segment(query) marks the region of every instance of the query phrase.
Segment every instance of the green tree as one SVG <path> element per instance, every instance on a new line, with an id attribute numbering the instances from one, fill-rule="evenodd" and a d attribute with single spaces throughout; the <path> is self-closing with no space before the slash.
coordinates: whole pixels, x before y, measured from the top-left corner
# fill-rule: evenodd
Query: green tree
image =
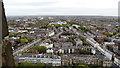
<path id="1" fill-rule="evenodd" d="M 85 39 L 81 37 L 80 36 L 80 40 L 85 41 Z"/>
<path id="2" fill-rule="evenodd" d="M 105 35 L 108 36 L 112 36 L 112 34 L 108 32 L 106 32 Z"/>
<path id="3" fill-rule="evenodd" d="M 51 25 L 47 25 L 46 28 L 53 27 Z"/>
<path id="4" fill-rule="evenodd" d="M 16 35 L 21 35 L 21 33 L 17 33 L 14 35 L 18 36 Z"/>
<path id="5" fill-rule="evenodd" d="M 105 40 L 109 39 L 107 37 L 103 37 L 104 41 Z"/>
<path id="6" fill-rule="evenodd" d="M 30 39 L 28 39 L 30 43 L 32 41 L 36 39 L 34 38 L 29 38 Z"/>
<path id="7" fill-rule="evenodd" d="M 87 41 L 83 41 L 83 45 L 90 45 Z"/>
<path id="8" fill-rule="evenodd" d="M 96 64 L 92 64 L 88 65 L 90 68 L 100 68 L 100 66 Z"/>
<path id="9" fill-rule="evenodd" d="M 46 47 L 44 46 L 35 46 L 31 49 L 36 50 L 38 50 L 40 54 L 41 53 L 46 53 Z"/>
<path id="10" fill-rule="evenodd" d="M 62 33 L 62 35 L 72 35 L 72 33 L 67 32 L 63 32 L 65 33 Z"/>
<path id="11" fill-rule="evenodd" d="M 120 30 L 120 27 L 118 27 L 117 30 Z"/>
<path id="12" fill-rule="evenodd" d="M 34 64 L 30 62 L 21 62 L 20 66 L 34 66 Z"/>
<path id="13" fill-rule="evenodd" d="M 29 67 L 34 66 L 36 68 L 40 67 L 41 68 L 42 68 L 46 65 L 43 63 L 37 63 L 25 62 L 26 61 L 19 63 L 21 64 L 15 63 L 15 65 L 17 68 Z"/>
<path id="14" fill-rule="evenodd" d="M 28 51 L 22 51 L 24 52 L 20 52 L 23 53 L 28 53 Z"/>
<path id="15" fill-rule="evenodd" d="M 119 37 L 119 35 L 114 35 L 114 37 Z"/>
<path id="16" fill-rule="evenodd" d="M 89 32 L 91 30 L 85 27 L 81 26 L 80 26 L 79 28 L 85 32 Z"/>
<path id="17" fill-rule="evenodd" d="M 108 38 L 107 37 L 103 37 L 104 42 L 105 41 L 108 41 Z"/>
<path id="18" fill-rule="evenodd" d="M 78 67 L 81 68 L 89 68 L 87 65 L 83 64 L 78 64 Z"/>
<path id="19" fill-rule="evenodd" d="M 28 39 L 28 36 L 23 36 L 22 39 Z"/>
<path id="20" fill-rule="evenodd" d="M 28 43 L 28 40 L 26 39 L 20 39 L 20 42 L 23 44 Z"/>
<path id="21" fill-rule="evenodd" d="M 9 33 L 9 37 L 14 37 L 15 35 L 11 33 Z"/>
<path id="22" fill-rule="evenodd" d="M 118 32 L 113 32 L 113 36 L 114 35 L 118 34 Z"/>
<path id="23" fill-rule="evenodd" d="M 87 50 L 80 50 L 79 53 L 82 54 L 92 54 L 91 51 Z"/>
<path id="24" fill-rule="evenodd" d="M 15 65 L 16 67 L 20 65 L 19 64 L 15 62 Z"/>
<path id="25" fill-rule="evenodd" d="M 108 50 L 113 51 L 113 47 L 111 46 L 106 46 L 106 47 Z"/>

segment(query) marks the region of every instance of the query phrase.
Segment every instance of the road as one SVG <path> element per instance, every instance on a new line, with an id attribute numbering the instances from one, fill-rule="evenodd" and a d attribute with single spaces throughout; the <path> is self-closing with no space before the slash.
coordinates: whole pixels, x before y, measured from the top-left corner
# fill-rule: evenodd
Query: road
<path id="1" fill-rule="evenodd" d="M 49 37 L 48 39 L 46 39 L 42 41 L 41 39 L 35 40 L 32 42 L 26 45 L 24 45 L 13 51 L 13 55 L 16 55 L 21 52 L 31 47 L 40 42 L 43 42 L 50 39 Z M 53 36 L 53 37 L 57 37 L 64 32 L 61 32 L 57 34 Z M 51 37 L 51 38 L 52 38 L 52 37 Z"/>
<path id="2" fill-rule="evenodd" d="M 35 45 L 37 43 L 41 41 L 41 39 L 37 39 L 39 40 L 36 40 L 33 42 L 27 45 L 22 46 L 17 49 L 13 51 L 13 55 L 15 55 L 21 52 L 22 51 L 26 50 L 26 49 L 31 47 Z"/>

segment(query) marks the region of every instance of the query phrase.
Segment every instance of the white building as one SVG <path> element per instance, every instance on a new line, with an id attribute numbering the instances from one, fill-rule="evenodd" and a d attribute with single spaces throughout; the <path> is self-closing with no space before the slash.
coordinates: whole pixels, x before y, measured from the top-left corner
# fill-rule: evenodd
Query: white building
<path id="1" fill-rule="evenodd" d="M 19 30 L 18 33 L 23 33 L 28 32 L 28 30 Z"/>
<path id="2" fill-rule="evenodd" d="M 115 45 L 115 43 L 113 42 L 104 42 L 104 45 Z"/>
<path id="3" fill-rule="evenodd" d="M 76 46 L 81 45 L 83 45 L 83 42 L 79 39 L 74 39 L 75 43 L 76 41 Z"/>
<path id="4" fill-rule="evenodd" d="M 96 50 L 94 49 L 93 49 L 90 51 L 94 54 L 96 54 Z"/>
<path id="5" fill-rule="evenodd" d="M 52 31 L 48 33 L 48 36 L 52 36 L 56 34 L 54 33 L 56 32 Z"/>
<path id="6" fill-rule="evenodd" d="M 98 42 L 97 42 L 92 38 L 87 38 L 86 41 L 90 43 L 92 46 L 96 47 L 100 45 Z"/>
<path id="7" fill-rule="evenodd" d="M 43 43 L 39 45 L 41 46 L 45 46 L 47 48 L 53 48 L 53 44 L 46 43 Z"/>
<path id="8" fill-rule="evenodd" d="M 47 49 L 46 53 L 53 53 L 54 52 L 53 49 Z"/>
<path id="9" fill-rule="evenodd" d="M 60 52 L 58 53 L 64 53 L 64 50 L 62 49 L 57 50 Z"/>
<path id="10" fill-rule="evenodd" d="M 114 63 L 118 65 L 116 66 L 119 66 L 120 68 L 120 58 L 119 60 L 116 56 L 114 59 Z"/>
<path id="11" fill-rule="evenodd" d="M 30 33 L 35 33 L 35 31 L 30 31 Z"/>
<path id="12" fill-rule="evenodd" d="M 74 24 L 73 24 L 72 26 L 76 27 L 77 28 L 81 26 Z"/>
<path id="13" fill-rule="evenodd" d="M 67 22 L 65 20 L 64 22 L 58 21 L 59 22 L 55 22 L 49 23 L 49 25 L 53 25 L 56 24 L 60 25 L 67 24 Z"/>
<path id="14" fill-rule="evenodd" d="M 20 37 L 12 37 L 9 39 L 20 39 Z"/>
<path id="15" fill-rule="evenodd" d="M 33 29 L 30 27 L 26 27 L 26 29 Z"/>

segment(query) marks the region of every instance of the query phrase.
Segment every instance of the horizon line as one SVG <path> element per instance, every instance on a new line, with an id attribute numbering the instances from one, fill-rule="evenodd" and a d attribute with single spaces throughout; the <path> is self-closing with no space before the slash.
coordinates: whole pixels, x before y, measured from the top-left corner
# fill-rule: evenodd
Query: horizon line
<path id="1" fill-rule="evenodd" d="M 6 17 L 15 16 L 104 16 L 107 17 L 105 16 L 112 17 L 110 16 L 114 17 L 118 17 L 118 15 L 6 15 Z"/>

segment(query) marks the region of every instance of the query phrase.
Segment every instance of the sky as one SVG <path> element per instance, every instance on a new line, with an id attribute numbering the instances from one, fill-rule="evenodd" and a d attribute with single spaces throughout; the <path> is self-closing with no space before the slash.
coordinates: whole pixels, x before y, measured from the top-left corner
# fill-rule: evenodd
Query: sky
<path id="1" fill-rule="evenodd" d="M 4 0 L 3 3 L 4 1 L 5 11 L 7 16 L 20 16 L 35 15 L 93 15 L 108 16 L 117 16 L 118 14 L 118 3 L 120 0 Z"/>

